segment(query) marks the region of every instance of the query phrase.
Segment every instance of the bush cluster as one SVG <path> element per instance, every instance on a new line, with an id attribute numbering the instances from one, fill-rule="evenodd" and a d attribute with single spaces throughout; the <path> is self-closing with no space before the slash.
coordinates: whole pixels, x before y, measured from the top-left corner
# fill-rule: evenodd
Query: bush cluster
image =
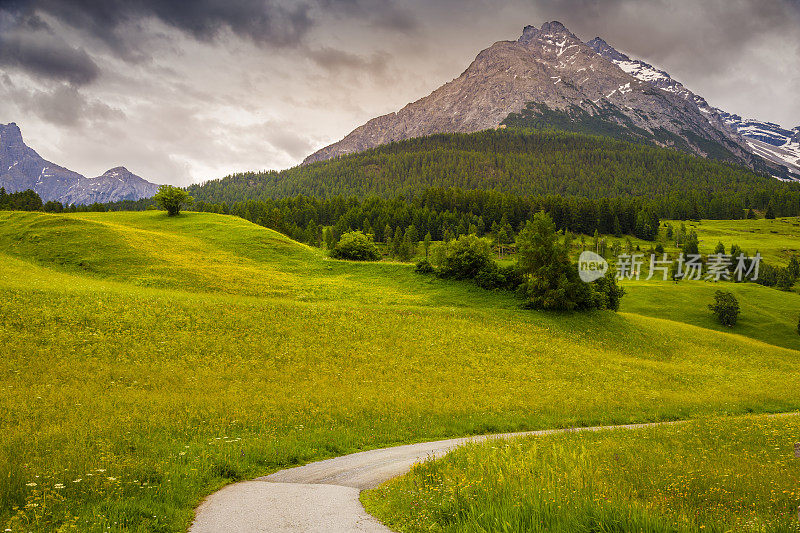
<path id="1" fill-rule="evenodd" d="M 376 247 L 369 239 L 369 238 L 360 231 L 352 231 L 354 232 L 345 233 L 330 252 L 331 258 L 360 261 L 375 261 L 380 259 L 380 254 Z"/>
<path id="2" fill-rule="evenodd" d="M 451 279 L 472 280 L 480 287 L 490 290 L 502 289 L 516 291 L 526 298 L 526 307 L 547 310 L 576 310 L 603 309 L 618 310 L 624 290 L 618 286 L 614 273 L 610 271 L 603 278 L 591 283 L 584 283 L 578 276 L 577 266 L 570 261 L 568 252 L 570 243 L 568 234 L 563 243 L 559 242 L 553 221 L 547 214 L 539 213 L 520 233 L 517 239 L 517 264 L 502 267 L 494 260 L 491 241 L 473 235 L 464 235 L 434 249 L 432 256 L 436 269 L 427 258 L 417 263 L 416 271 L 422 273 L 434 272 L 441 277 Z"/>
<path id="3" fill-rule="evenodd" d="M 494 261 L 491 240 L 471 234 L 461 236 L 447 243 L 437 246 L 432 254 L 434 263 L 438 265 L 436 269 L 427 258 L 418 261 L 415 271 L 422 273 L 435 273 L 442 278 L 462 280 L 472 280 L 479 286 L 488 290 L 502 289 L 509 290 L 516 290 L 525 281 L 516 266 L 500 266 Z"/>

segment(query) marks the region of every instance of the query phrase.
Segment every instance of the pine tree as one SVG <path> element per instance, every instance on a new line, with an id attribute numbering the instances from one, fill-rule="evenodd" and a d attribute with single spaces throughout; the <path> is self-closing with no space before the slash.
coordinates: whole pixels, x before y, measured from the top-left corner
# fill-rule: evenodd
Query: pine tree
<path id="1" fill-rule="evenodd" d="M 800 262 L 797 257 L 798 256 L 793 255 L 790 260 L 787 269 L 792 279 L 796 281 L 800 276 Z"/>
<path id="2" fill-rule="evenodd" d="M 595 294 L 589 284 L 583 283 L 578 277 L 577 272 L 569 258 L 569 253 L 571 237 L 569 233 L 565 235 L 563 244 L 559 243 L 553 220 L 546 213 L 538 213 L 526 225 L 517 237 L 518 257 L 518 266 L 527 276 L 526 290 L 530 306 L 537 309 L 558 310 L 587 309 L 596 305 Z"/>
<path id="3" fill-rule="evenodd" d="M 402 261 L 409 261 L 413 257 L 415 250 L 415 246 L 412 242 L 411 237 L 411 229 L 414 226 L 410 226 L 405 232 L 401 243 L 399 252 L 397 257 Z"/>
<path id="4" fill-rule="evenodd" d="M 395 257 L 399 257 L 402 252 L 403 237 L 403 233 L 399 226 L 395 228 L 395 232 L 392 241 L 392 255 Z"/>
<path id="5" fill-rule="evenodd" d="M 622 235 L 622 231 L 618 215 L 614 215 L 613 224 L 613 235 L 616 237 L 621 237 Z"/>

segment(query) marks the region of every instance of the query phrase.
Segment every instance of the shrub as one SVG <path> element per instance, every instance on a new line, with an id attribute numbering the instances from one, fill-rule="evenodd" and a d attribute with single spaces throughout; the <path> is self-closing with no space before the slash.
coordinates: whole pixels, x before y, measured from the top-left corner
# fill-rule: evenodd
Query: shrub
<path id="1" fill-rule="evenodd" d="M 440 267 L 440 276 L 457 279 L 473 279 L 477 277 L 478 273 L 494 264 L 490 240 L 471 235 L 462 235 L 456 240 L 449 242 L 445 247 Z"/>
<path id="2" fill-rule="evenodd" d="M 477 285 L 484 289 L 491 290 L 505 288 L 506 284 L 505 276 L 501 273 L 499 268 L 496 263 L 492 262 L 492 263 L 478 272 L 475 278 Z"/>
<path id="3" fill-rule="evenodd" d="M 510 265 L 506 266 L 502 266 L 498 268 L 499 273 L 505 278 L 505 287 L 509 290 L 516 290 L 525 283 L 525 279 L 524 274 L 517 265 Z"/>
<path id="4" fill-rule="evenodd" d="M 709 305 L 709 307 L 722 325 L 733 327 L 737 322 L 740 311 L 738 302 L 734 295 L 730 292 L 717 290 L 714 295 L 714 303 Z"/>
<path id="5" fill-rule="evenodd" d="M 342 259 L 360 261 L 375 261 L 380 259 L 380 255 L 374 244 L 360 231 L 355 231 L 343 234 L 339 241 L 330 252 L 330 256 L 337 259 Z"/>
<path id="6" fill-rule="evenodd" d="M 791 291 L 796 279 L 792 278 L 792 277 L 790 272 L 788 268 L 779 268 L 776 279 L 776 285 L 779 290 L 786 291 Z"/>
<path id="7" fill-rule="evenodd" d="M 599 297 L 598 304 L 598 308 L 603 309 L 608 309 L 614 311 L 618 311 L 620 306 L 620 302 L 625 293 L 624 289 L 618 286 L 616 274 L 612 269 L 609 269 L 604 276 L 593 282 L 594 288 Z"/>
<path id="8" fill-rule="evenodd" d="M 431 264 L 427 258 L 423 258 L 417 262 L 415 268 L 415 272 L 422 274 L 428 274 L 434 272 L 434 268 Z"/>

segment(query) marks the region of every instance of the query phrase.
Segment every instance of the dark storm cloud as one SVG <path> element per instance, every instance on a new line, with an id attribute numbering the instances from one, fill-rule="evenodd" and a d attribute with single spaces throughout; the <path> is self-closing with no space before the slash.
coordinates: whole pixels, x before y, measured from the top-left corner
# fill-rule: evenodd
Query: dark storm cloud
<path id="1" fill-rule="evenodd" d="M 25 2 L 14 2 L 5 8 L 21 12 L 48 15 L 90 36 L 100 40 L 118 52 L 129 52 L 128 48 L 138 45 L 125 30 L 127 26 L 140 26 L 149 19 L 154 19 L 169 27 L 182 31 L 199 40 L 209 41 L 225 30 L 258 43 L 264 43 L 276 46 L 288 46 L 297 44 L 312 26 L 308 3 L 289 2 L 285 5 L 269 0 L 202 0 L 194 2 L 178 0 L 30 0 Z"/>
<path id="2" fill-rule="evenodd" d="M 4 75 L 0 80 L 0 95 L 11 99 L 21 110 L 27 114 L 37 115 L 47 122 L 59 126 L 73 127 L 111 119 L 123 118 L 124 114 L 121 110 L 113 108 L 99 101 L 87 97 L 77 88 L 72 85 L 64 83 L 55 85 L 53 88 L 44 90 L 20 88 L 8 76 Z"/>
<path id="3" fill-rule="evenodd" d="M 0 20 L 0 66 L 16 68 L 26 71 L 34 75 L 58 81 L 65 81 L 77 85 L 82 85 L 92 82 L 99 74 L 98 66 L 84 49 L 72 46 L 59 36 L 55 35 L 51 28 L 40 18 L 35 15 L 22 16 L 6 11 L 4 18 Z"/>
<path id="4" fill-rule="evenodd" d="M 319 11 L 335 17 L 353 17 L 363 20 L 376 27 L 391 31 L 406 33 L 414 32 L 419 28 L 420 22 L 414 11 L 407 6 L 399 6 L 396 2 L 384 0 L 318 0 Z"/>

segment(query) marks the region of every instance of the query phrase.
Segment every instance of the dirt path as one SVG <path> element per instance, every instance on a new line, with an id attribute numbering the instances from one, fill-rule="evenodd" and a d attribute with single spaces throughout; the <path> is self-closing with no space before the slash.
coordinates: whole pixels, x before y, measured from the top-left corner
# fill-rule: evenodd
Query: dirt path
<path id="1" fill-rule="evenodd" d="M 675 422 L 655 423 L 537 431 L 476 436 L 371 450 L 334 458 L 280 471 L 265 477 L 228 486 L 208 497 L 198 508 L 190 533 L 320 532 L 334 533 L 355 532 L 386 533 L 391 531 L 365 511 L 358 500 L 361 490 L 373 488 L 390 479 L 405 473 L 416 463 L 431 457 L 440 457 L 459 445 L 496 438 L 542 435 L 572 431 L 593 431 L 619 429 L 630 429 L 675 423 Z"/>

